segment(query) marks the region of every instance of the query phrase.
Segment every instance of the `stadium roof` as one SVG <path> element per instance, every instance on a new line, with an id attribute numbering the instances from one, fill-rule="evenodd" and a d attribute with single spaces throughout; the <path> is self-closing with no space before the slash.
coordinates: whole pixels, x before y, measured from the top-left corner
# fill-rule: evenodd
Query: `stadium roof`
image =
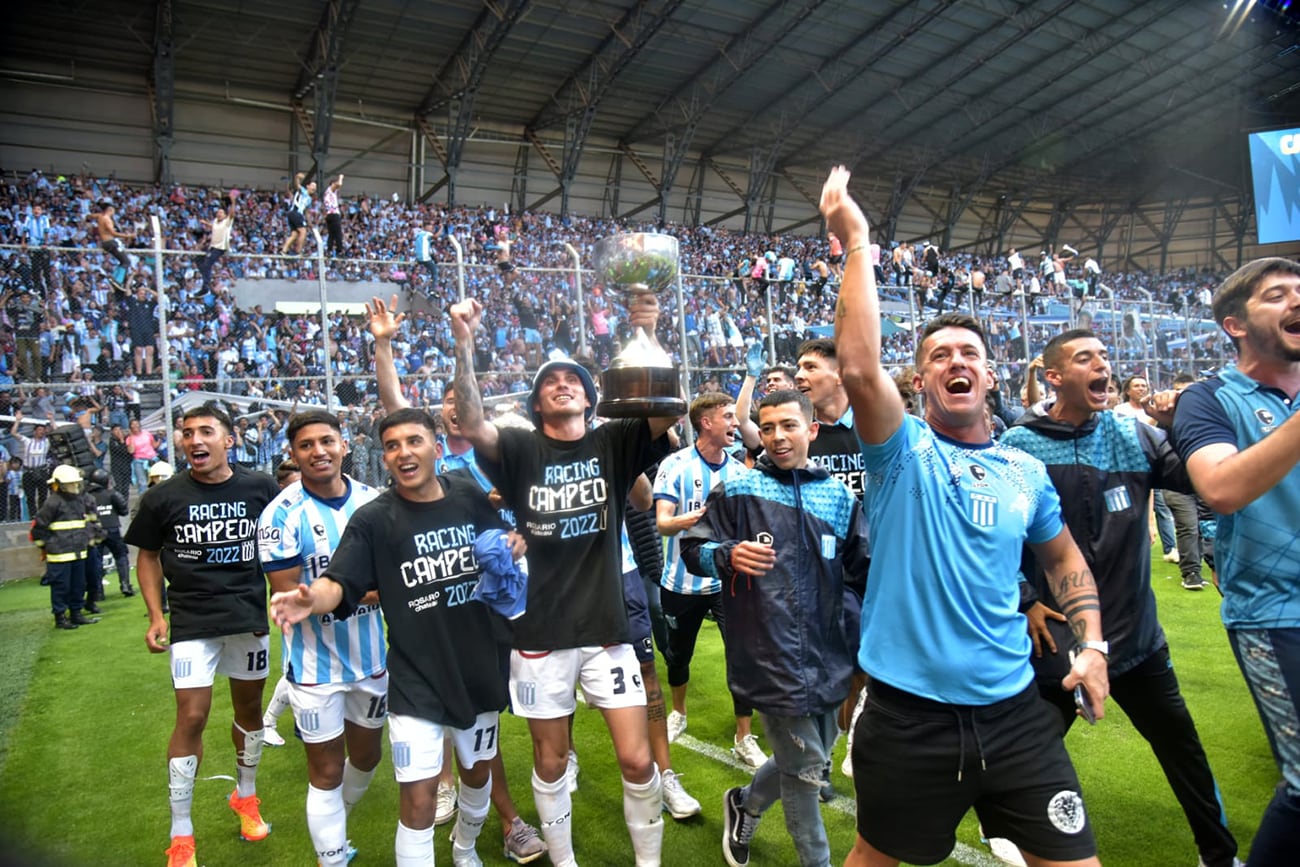
<path id="1" fill-rule="evenodd" d="M 1244 132 L 1300 122 L 1300 39 L 1295 21 L 1277 2 L 1172 0 L 603 0 L 161 0 L 159 5 L 131 0 L 10 3 L 0 38 L 6 70 L 75 68 L 79 76 L 98 70 L 146 76 L 154 62 L 160 8 L 172 16 L 176 88 L 205 87 L 309 99 L 331 51 L 337 59 L 336 106 L 383 118 L 425 117 L 438 130 L 450 130 L 464 101 L 469 134 L 535 131 L 541 136 L 623 143 L 656 161 L 667 137 L 682 152 L 746 160 L 767 172 L 849 163 L 860 174 L 900 178 L 924 171 L 927 182 L 979 189 L 1060 190 L 1063 196 L 1146 198 L 1183 187 L 1246 189 Z"/>

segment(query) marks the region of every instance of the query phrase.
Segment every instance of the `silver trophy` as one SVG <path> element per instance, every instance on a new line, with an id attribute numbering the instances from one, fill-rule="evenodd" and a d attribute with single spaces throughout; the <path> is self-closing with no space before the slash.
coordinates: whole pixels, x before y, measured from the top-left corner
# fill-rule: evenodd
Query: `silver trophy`
<path id="1" fill-rule="evenodd" d="M 602 397 L 596 413 L 607 418 L 676 417 L 686 414 L 687 404 L 681 396 L 678 370 L 667 353 L 638 328 L 632 340 L 601 375 Z M 604 238 L 594 245 L 593 260 L 596 276 L 608 293 L 628 298 L 643 294 L 660 294 L 672 286 L 679 274 L 679 245 L 675 236 L 647 233 L 626 233 Z"/>

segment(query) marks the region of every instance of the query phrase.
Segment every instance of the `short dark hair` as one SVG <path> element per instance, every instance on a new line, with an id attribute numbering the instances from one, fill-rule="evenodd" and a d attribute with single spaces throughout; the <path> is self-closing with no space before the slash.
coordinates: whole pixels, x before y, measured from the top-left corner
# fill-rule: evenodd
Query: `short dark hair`
<path id="1" fill-rule="evenodd" d="M 379 422 L 376 428 L 376 437 L 382 444 L 384 435 L 389 428 L 404 424 L 415 424 L 425 427 L 436 437 L 439 431 L 433 416 L 425 410 L 412 407 L 405 407 L 388 414 Z"/>
<path id="2" fill-rule="evenodd" d="M 314 424 L 324 424 L 341 434 L 341 425 L 336 416 L 322 409 L 310 409 L 293 414 L 290 418 L 286 428 L 286 438 L 291 447 L 294 443 L 297 433 L 307 426 Z"/>
<path id="3" fill-rule="evenodd" d="M 983 328 L 977 319 L 967 314 L 955 313 L 945 313 L 929 320 L 922 331 L 916 346 L 914 362 L 919 368 L 922 364 L 922 350 L 926 340 L 936 332 L 945 328 L 959 328 L 971 331 L 978 336 L 986 358 L 990 355 L 986 336 Z"/>
<path id="4" fill-rule="evenodd" d="M 832 338 L 814 338 L 803 341 L 798 347 L 796 357 L 800 358 L 809 353 L 821 356 L 831 361 L 837 362 L 836 344 Z"/>
<path id="5" fill-rule="evenodd" d="M 181 417 L 182 423 L 197 418 L 213 418 L 224 427 L 227 435 L 233 434 L 234 425 L 229 414 L 216 403 L 212 401 L 207 401 L 201 405 L 187 410 Z"/>
<path id="6" fill-rule="evenodd" d="M 1058 369 L 1058 365 L 1062 360 L 1065 344 L 1080 339 L 1096 339 L 1097 335 L 1089 329 L 1076 328 L 1068 330 L 1055 336 L 1047 343 L 1042 352 L 1044 367 Z"/>
<path id="7" fill-rule="evenodd" d="M 765 407 L 779 406 L 791 403 L 798 404 L 803 415 L 809 423 L 814 422 L 814 408 L 810 398 L 802 392 L 791 389 L 776 390 L 762 398 L 758 405 L 759 410 Z"/>
<path id="8" fill-rule="evenodd" d="M 1192 384 L 1197 380 L 1194 375 L 1187 371 L 1179 371 L 1174 377 L 1172 381 L 1173 386 Z"/>
<path id="9" fill-rule="evenodd" d="M 763 374 L 764 378 L 775 373 L 780 374 L 793 381 L 795 372 L 789 365 L 779 364 L 770 367 L 765 370 Z"/>
<path id="10" fill-rule="evenodd" d="M 689 417 L 691 425 L 698 430 L 701 418 L 709 412 L 717 408 L 736 403 L 735 398 L 724 392 L 709 392 L 696 397 L 691 403 L 689 409 Z"/>
<path id="11" fill-rule="evenodd" d="M 1268 257 L 1254 260 L 1239 268 L 1228 277 L 1215 292 L 1212 301 L 1213 316 L 1222 329 L 1227 317 L 1245 320 L 1247 303 L 1264 278 L 1272 274 L 1283 273 L 1300 276 L 1300 263 L 1280 257 Z M 1235 347 L 1240 350 L 1239 339 L 1229 335 Z"/>

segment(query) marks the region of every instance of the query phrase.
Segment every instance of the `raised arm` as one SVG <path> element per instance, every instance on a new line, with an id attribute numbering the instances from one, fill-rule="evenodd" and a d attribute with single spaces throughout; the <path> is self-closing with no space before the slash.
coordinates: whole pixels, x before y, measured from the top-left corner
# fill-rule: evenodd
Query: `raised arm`
<path id="1" fill-rule="evenodd" d="M 410 406 L 410 402 L 401 393 L 400 380 L 396 370 L 392 353 L 391 338 L 396 334 L 404 315 L 396 312 L 398 297 L 394 294 L 388 304 L 378 297 L 372 297 L 371 303 L 366 305 L 368 328 L 375 339 L 374 348 L 374 361 L 381 403 L 385 410 L 389 412 Z"/>
<path id="2" fill-rule="evenodd" d="M 471 298 L 454 304 L 449 312 L 453 335 L 455 339 L 455 363 L 454 386 L 456 398 L 457 422 L 462 434 L 473 444 L 477 454 L 495 463 L 500 457 L 498 429 L 486 419 L 474 369 L 474 334 L 480 326 L 483 308 L 479 302 Z"/>
<path id="3" fill-rule="evenodd" d="M 854 413 L 858 434 L 866 443 L 877 444 L 887 440 L 903 423 L 904 408 L 898 390 L 881 363 L 880 307 L 873 270 L 868 256 L 869 228 L 864 213 L 846 190 L 850 174 L 844 166 L 833 168 L 823 188 L 820 207 L 828 228 L 841 238 L 845 246 L 844 271 L 835 315 L 834 330 L 840 374 Z"/>
<path id="4" fill-rule="evenodd" d="M 743 444 L 748 449 L 756 449 L 760 444 L 759 431 L 751 416 L 753 397 L 758 378 L 763 372 L 765 359 L 762 341 L 758 340 L 750 346 L 745 357 L 746 367 L 746 375 L 738 395 L 735 410 L 738 430 Z"/>
<path id="5" fill-rule="evenodd" d="M 634 328 L 640 327 L 644 332 L 651 343 L 658 346 L 656 331 L 660 314 L 660 310 L 657 296 L 649 292 L 631 296 L 628 303 L 629 324 Z M 657 439 L 665 434 L 679 419 L 674 417 L 657 417 L 647 419 L 650 428 L 652 440 Z"/>

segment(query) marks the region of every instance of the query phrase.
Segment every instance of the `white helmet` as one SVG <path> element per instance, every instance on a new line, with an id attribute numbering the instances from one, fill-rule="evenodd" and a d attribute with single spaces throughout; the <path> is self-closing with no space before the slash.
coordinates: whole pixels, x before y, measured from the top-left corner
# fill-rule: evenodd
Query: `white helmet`
<path id="1" fill-rule="evenodd" d="M 158 461 L 149 468 L 147 476 L 151 479 L 157 479 L 161 481 L 171 478 L 174 474 L 174 469 L 171 464 L 166 461 Z"/>
<path id="2" fill-rule="evenodd" d="M 49 484 L 57 483 L 61 485 L 74 484 L 80 484 L 83 480 L 82 473 L 77 467 L 65 464 L 61 464 L 54 469 L 49 480 Z"/>

